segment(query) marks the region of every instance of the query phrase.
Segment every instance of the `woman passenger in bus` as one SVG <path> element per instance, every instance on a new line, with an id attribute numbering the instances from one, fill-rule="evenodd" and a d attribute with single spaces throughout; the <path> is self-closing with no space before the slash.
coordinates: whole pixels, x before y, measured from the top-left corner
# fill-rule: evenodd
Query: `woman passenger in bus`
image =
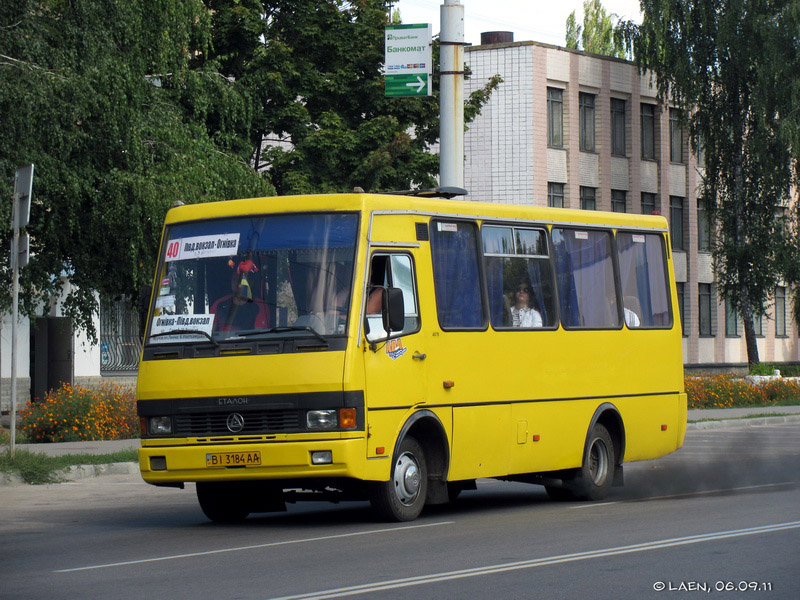
<path id="1" fill-rule="evenodd" d="M 541 314 L 532 306 L 532 290 L 530 284 L 524 282 L 517 285 L 514 294 L 514 305 L 510 307 L 511 321 L 512 327 L 525 328 L 539 328 L 543 326 Z"/>

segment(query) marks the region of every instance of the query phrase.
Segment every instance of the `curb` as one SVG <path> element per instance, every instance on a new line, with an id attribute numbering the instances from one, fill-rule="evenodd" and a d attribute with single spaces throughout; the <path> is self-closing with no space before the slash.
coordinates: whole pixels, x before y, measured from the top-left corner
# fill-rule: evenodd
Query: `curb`
<path id="1" fill-rule="evenodd" d="M 135 462 L 124 462 L 120 463 L 97 464 L 81 465 L 74 465 L 64 469 L 52 472 L 53 483 L 56 484 L 79 481 L 83 479 L 92 478 L 110 475 L 122 475 L 139 474 L 139 465 Z M 0 472 L 0 487 L 7 486 L 28 485 L 26 481 L 17 473 L 10 473 Z"/>
<path id="2" fill-rule="evenodd" d="M 744 427 L 750 427 L 770 425 L 786 423 L 795 423 L 800 422 L 800 415 L 786 415 L 776 414 L 768 416 L 751 418 L 737 418 L 718 420 L 691 422 L 687 424 L 687 430 L 698 430 L 721 429 Z"/>

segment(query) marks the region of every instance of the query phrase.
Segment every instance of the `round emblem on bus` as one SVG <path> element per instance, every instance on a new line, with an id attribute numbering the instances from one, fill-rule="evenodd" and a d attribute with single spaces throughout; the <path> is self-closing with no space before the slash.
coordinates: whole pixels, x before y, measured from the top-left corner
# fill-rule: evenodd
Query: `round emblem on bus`
<path id="1" fill-rule="evenodd" d="M 243 429 L 244 425 L 244 419 L 242 415 L 238 413 L 231 413 L 227 418 L 226 423 L 228 430 L 233 433 L 238 433 Z"/>

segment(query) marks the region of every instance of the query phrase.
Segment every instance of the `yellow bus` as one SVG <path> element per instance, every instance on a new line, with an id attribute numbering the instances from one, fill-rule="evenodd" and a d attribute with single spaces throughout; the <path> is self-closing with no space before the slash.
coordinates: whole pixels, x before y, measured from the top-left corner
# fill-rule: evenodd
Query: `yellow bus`
<path id="1" fill-rule="evenodd" d="M 249 199 L 176 207 L 167 213 L 136 389 L 142 426 L 141 474 L 149 484 L 180 487 L 194 481 L 200 506 L 211 521 L 237 521 L 253 513 L 285 509 L 285 503 L 305 499 L 368 499 L 385 519 L 403 521 L 416 519 L 425 504 L 447 503 L 481 477 L 542 484 L 553 499 L 601 499 L 622 482 L 623 463 L 658 458 L 682 447 L 688 410 L 683 385 L 681 330 L 667 224 L 664 217 L 472 202 L 415 195 L 353 193 Z"/>

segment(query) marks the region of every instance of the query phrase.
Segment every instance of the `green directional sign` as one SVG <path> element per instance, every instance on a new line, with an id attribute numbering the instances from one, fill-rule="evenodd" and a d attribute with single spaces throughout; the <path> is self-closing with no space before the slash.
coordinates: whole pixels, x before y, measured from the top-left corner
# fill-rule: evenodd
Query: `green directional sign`
<path id="1" fill-rule="evenodd" d="M 430 86 L 430 77 L 426 72 L 419 74 L 385 75 L 385 96 L 389 97 L 406 96 L 426 96 L 431 95 Z"/>
<path id="2" fill-rule="evenodd" d="M 431 24 L 400 24 L 398 25 L 387 25 L 385 31 L 385 93 L 386 97 L 411 96 L 432 96 L 431 82 L 432 75 Z"/>

